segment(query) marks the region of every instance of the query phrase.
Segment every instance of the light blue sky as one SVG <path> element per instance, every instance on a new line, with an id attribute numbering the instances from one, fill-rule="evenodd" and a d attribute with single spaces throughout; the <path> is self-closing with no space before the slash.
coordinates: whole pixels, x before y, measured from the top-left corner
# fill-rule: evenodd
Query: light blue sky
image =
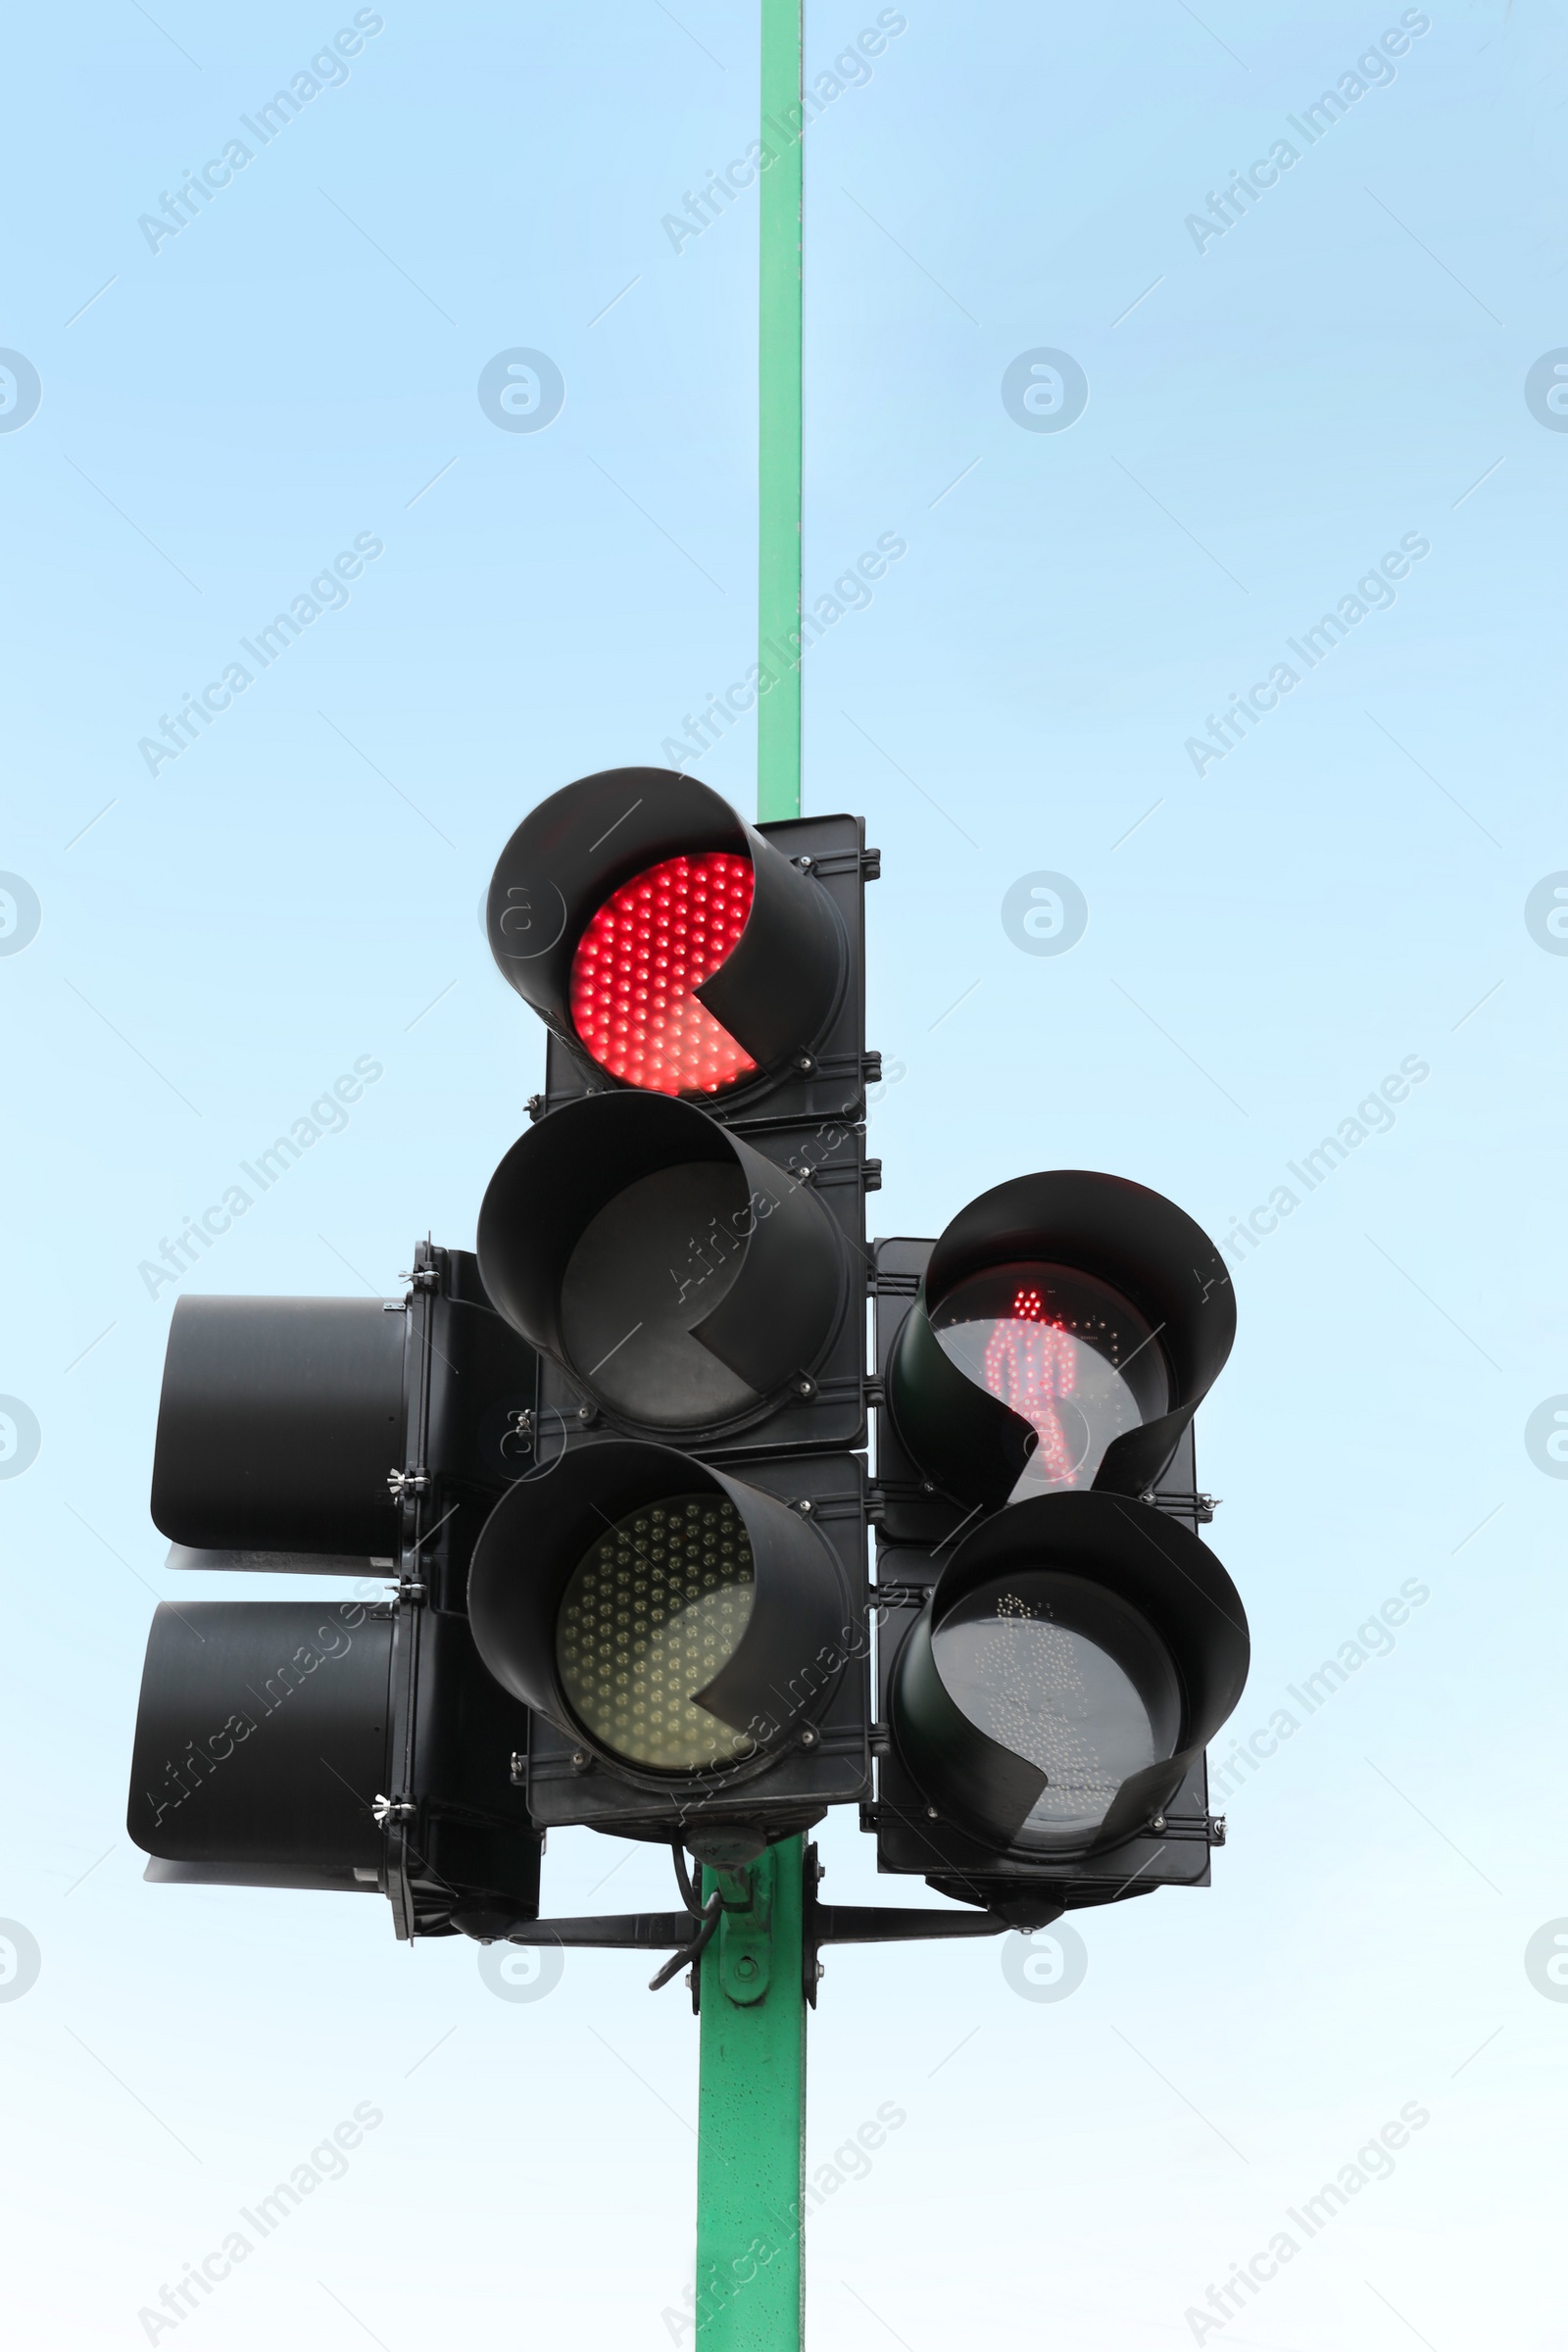
<path id="1" fill-rule="evenodd" d="M 1024 1168 L 1100 1166 L 1161 1188 L 1222 1237 L 1407 1058 L 1430 1074 L 1237 1268 L 1241 1339 L 1199 1425 L 1200 1481 L 1225 1498 L 1211 1533 L 1252 1617 L 1247 1735 L 1409 1579 L 1431 1597 L 1233 1796 L 1214 1887 L 1087 1919 L 1088 1978 L 1065 2002 L 1019 1998 L 995 1947 L 833 1953 L 812 2032 L 812 2166 L 891 2100 L 908 2121 L 816 2220 L 808 2250 L 815 2352 L 989 2338 L 1151 2352 L 1196 2340 L 1186 2313 L 1410 2101 L 1431 2123 L 1209 2343 L 1295 2352 L 1568 2346 L 1545 2245 L 1559 2219 L 1568 2012 L 1526 1976 L 1528 1938 L 1562 1916 L 1561 1584 L 1568 1485 L 1531 1462 L 1526 1420 L 1567 1386 L 1562 957 L 1530 935 L 1526 896 L 1568 862 L 1561 690 L 1563 436 L 1526 406 L 1526 371 L 1565 344 L 1561 18 L 1454 0 L 1311 147 L 1288 123 L 1402 20 L 1397 6 L 917 7 L 905 26 L 808 132 L 806 582 L 813 599 L 884 533 L 908 550 L 806 662 L 807 807 L 863 809 L 885 864 L 870 901 L 871 1041 L 906 1070 L 875 1112 L 882 1232 L 933 1232 L 974 1192 Z M 156 253 L 138 225 L 355 15 L 91 0 L 13 30 L 6 138 L 10 260 L 0 336 L 39 372 L 42 405 L 0 444 L 8 574 L 4 868 L 37 893 L 38 934 L 0 963 L 11 1118 L 3 1391 L 37 1415 L 38 1458 L 0 1487 L 7 1636 L 5 1915 L 37 1938 L 39 1981 L 1 2009 L 12 2343 L 48 2352 L 144 2343 L 136 2314 L 362 2101 L 385 2115 L 348 2166 L 173 2333 L 181 2345 L 414 2346 L 467 2337 L 658 2352 L 690 2267 L 696 2034 L 678 1988 L 652 1998 L 637 1960 L 583 1955 L 543 2002 L 497 2000 L 466 1941 L 398 1948 L 381 1902 L 146 1888 L 122 1820 L 140 1656 L 154 1597 L 174 1592 L 145 1506 L 170 1289 L 151 1299 L 137 1266 L 361 1055 L 386 1074 L 185 1281 L 214 1292 L 392 1289 L 416 1233 L 460 1244 L 542 1066 L 542 1032 L 489 964 L 476 910 L 499 846 L 536 798 L 598 766 L 649 760 L 754 660 L 755 203 L 744 198 L 678 252 L 662 221 L 756 136 L 754 8 L 720 0 L 404 11 Z M 363 533 L 384 549 L 297 643 L 155 776 L 137 746 Z M 1185 746 L 1409 533 L 1431 550 L 1224 760 L 1197 767 Z M 665 1863 L 577 1832 L 551 1842 L 552 1908 L 663 1903 Z M 499 431 L 475 395 L 484 364 L 514 347 L 549 354 L 566 396 L 545 431 Z M 1000 917 L 1010 885 L 1043 869 L 1074 879 L 1090 921 L 1067 955 L 1022 955 Z M 1066 431 L 1022 430 L 1002 403 L 1004 370 L 1040 348 L 1077 360 L 1090 399 Z M 1282 138 L 1300 156 L 1221 237 L 1186 220 Z M 830 1897 L 874 1897 L 869 1843 L 845 1817 L 823 1831 Z M 879 13 L 811 0 L 813 77 Z M 755 737 L 737 725 L 697 771 L 749 807 Z"/>

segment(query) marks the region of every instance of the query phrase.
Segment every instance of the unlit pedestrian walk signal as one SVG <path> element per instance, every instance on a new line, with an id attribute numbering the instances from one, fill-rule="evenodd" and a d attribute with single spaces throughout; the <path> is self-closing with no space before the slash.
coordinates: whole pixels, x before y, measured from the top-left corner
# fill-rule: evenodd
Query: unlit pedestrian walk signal
<path id="1" fill-rule="evenodd" d="M 881 1063 L 865 1042 L 864 893 L 880 862 L 850 815 L 753 824 L 689 776 L 631 767 L 590 776 L 543 800 L 502 850 L 486 906 L 494 961 L 545 1027 L 545 1069 L 524 1130 L 474 1193 L 476 1250 L 419 1245 L 404 1295 L 379 1300 L 184 1298 L 172 1317 L 153 1472 L 153 1515 L 178 1567 L 318 1576 L 322 1599 L 168 1602 L 154 1618 L 135 1737 L 128 1823 L 156 1880 L 384 1893 L 399 1933 L 698 1951 L 714 1921 L 687 1860 L 731 1875 L 853 1804 L 886 1873 L 923 1878 L 949 1908 L 829 1909 L 805 1891 L 808 1961 L 823 1941 L 995 1932 L 1207 1879 L 1223 1826 L 1208 1813 L 1204 1750 L 1239 1700 L 1250 1653 L 1242 1599 L 1200 1533 L 1213 1509 L 1195 1482 L 1194 1420 L 1234 1340 L 1234 1291 L 1213 1242 L 1171 1200 L 1120 1175 L 1063 1170 L 1013 1176 L 965 1206 L 937 1239 L 867 1240 L 866 1100 Z M 682 1906 L 668 1913 L 541 1920 L 540 1856 L 546 1831 L 574 1825 L 675 1848 Z"/>

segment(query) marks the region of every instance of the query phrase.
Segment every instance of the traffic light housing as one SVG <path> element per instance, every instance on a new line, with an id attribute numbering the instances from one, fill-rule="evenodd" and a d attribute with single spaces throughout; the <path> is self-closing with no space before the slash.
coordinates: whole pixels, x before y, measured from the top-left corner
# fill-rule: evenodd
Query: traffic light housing
<path id="1" fill-rule="evenodd" d="M 880 1870 L 924 1876 L 934 1888 L 1025 1926 L 1167 1884 L 1207 1884 L 1210 1846 L 1224 1834 L 1207 1812 L 1204 1746 L 1237 1704 L 1250 1649 L 1241 1596 L 1196 1531 L 1212 1507 L 1194 1488 L 1192 1416 L 1224 1364 L 1235 1331 L 1234 1292 L 1214 1245 L 1173 1202 L 1123 1179 L 1079 1170 L 1016 1178 L 967 1205 L 935 1243 L 893 1240 L 876 1245 L 878 1354 L 884 1385 L 878 1422 L 879 1779 L 865 1821 L 877 1833 Z"/>
<path id="2" fill-rule="evenodd" d="M 502 851 L 487 905 L 496 962 L 550 1029 L 546 1088 L 488 1186 L 478 1220 L 478 1262 L 488 1297 L 541 1359 L 537 1440 L 550 1473 L 515 1490 L 491 1516 L 474 1560 L 470 1601 L 479 1652 L 505 1688 L 531 1710 L 526 1786 L 534 1819 L 684 1843 L 714 1859 L 788 1836 L 870 1789 L 865 1471 L 865 1193 L 879 1178 L 864 1152 L 864 1084 L 879 1066 L 863 1040 L 863 885 L 878 869 L 857 818 L 830 817 L 755 827 L 689 776 L 625 768 L 578 780 L 540 804 Z"/>
<path id="3" fill-rule="evenodd" d="M 150 1634 L 134 1740 L 127 1825 L 154 1881 L 385 1891 L 400 1936 L 452 1932 L 469 1914 L 537 1915 L 539 1841 L 511 1767 L 527 1742 L 527 1716 L 482 1667 L 466 1621 L 466 1569 L 485 1514 L 514 1479 L 534 1474 L 535 1356 L 488 1305 L 472 1254 L 419 1244 L 408 1297 L 392 1300 L 185 1298 L 172 1321 L 153 1471 L 153 1519 L 172 1540 L 171 1566 L 358 1577 L 351 1598 L 162 1603 Z"/>
<path id="4" fill-rule="evenodd" d="M 715 1863 L 809 1826 L 831 1802 L 854 1802 L 869 1791 L 863 1468 L 858 1455 L 831 1452 L 750 1458 L 727 1469 L 670 1447 L 607 1438 L 570 1449 L 548 1478 L 516 1487 L 490 1515 L 473 1561 L 469 1603 L 478 1653 L 503 1687 L 532 1711 L 528 1791 L 536 1823 L 586 1824 L 612 1834 L 677 1843 Z"/>
<path id="5" fill-rule="evenodd" d="M 694 1446 L 859 1444 L 864 1433 L 863 1177 L 848 1127 L 831 1128 L 815 1168 L 798 1172 L 689 1102 L 620 1093 L 569 1102 L 518 1140 L 496 1170 L 479 1212 L 478 1254 L 484 1285 L 502 1312 L 562 1376 L 548 1391 L 560 1408 L 592 1415 L 628 1434 L 683 1434 Z"/>
<path id="6" fill-rule="evenodd" d="M 863 1090 L 877 1063 L 864 1053 L 862 884 L 879 870 L 858 818 L 831 815 L 753 826 L 704 784 L 677 771 L 620 767 L 581 779 L 544 800 L 514 832 L 496 866 L 487 903 L 487 930 L 498 968 L 548 1024 L 552 1039 L 540 1110 L 614 1086 L 708 1101 L 732 1120 L 863 1118 Z"/>
<path id="7" fill-rule="evenodd" d="M 888 1347 L 878 1477 L 889 1498 L 889 1530 L 942 1529 L 942 1500 L 994 1510 L 1026 1492 L 1095 1490 L 1140 1496 L 1154 1489 L 1229 1353 L 1235 1335 L 1235 1295 L 1218 1250 L 1195 1222 L 1164 1197 L 1127 1179 L 1076 1169 L 1026 1175 L 996 1187 L 964 1207 L 934 1245 L 878 1245 L 888 1252 L 888 1298 L 915 1293 Z"/>
<path id="8" fill-rule="evenodd" d="M 1198 1533 L 1213 1509 L 1195 1485 L 1193 1423 L 1234 1338 L 1234 1294 L 1215 1246 L 1176 1204 L 1126 1179 L 1077 1170 L 1015 1177 L 969 1203 L 937 1240 L 865 1243 L 865 1086 L 880 1070 L 863 1038 L 863 887 L 879 866 L 851 816 L 751 826 L 703 785 L 666 771 L 620 768 L 567 785 L 525 818 L 501 854 L 486 918 L 497 963 L 548 1027 L 546 1084 L 479 1204 L 476 1254 L 420 1244 L 405 1299 L 183 1299 L 172 1317 L 154 1466 L 153 1510 L 178 1567 L 359 1578 L 348 1599 L 165 1603 L 153 1623 L 137 1724 L 128 1824 L 159 1880 L 386 1892 L 398 1934 L 702 1948 L 689 1878 L 681 1913 L 540 1921 L 538 1857 L 549 1826 L 582 1826 L 683 1849 L 723 1875 L 855 1801 L 886 1873 L 922 1876 L 958 1910 L 829 1909 L 807 1887 L 808 1945 L 995 1932 L 1210 1875 L 1204 1747 L 1239 1699 L 1249 1656 L 1241 1598 Z M 875 1297 L 875 1373 L 865 1367 L 866 1291 Z M 876 1405 L 875 1479 L 863 1450 Z"/>

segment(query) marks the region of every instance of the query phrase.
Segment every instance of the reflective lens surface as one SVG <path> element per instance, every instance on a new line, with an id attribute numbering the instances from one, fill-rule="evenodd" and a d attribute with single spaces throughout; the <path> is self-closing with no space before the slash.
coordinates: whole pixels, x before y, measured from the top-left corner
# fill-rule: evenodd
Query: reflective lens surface
<path id="1" fill-rule="evenodd" d="M 1157 1339 L 1138 1310 L 1106 1285 L 1078 1271 L 1043 1262 L 1019 1261 L 987 1270 L 956 1286 L 932 1313 L 932 1328 L 946 1353 L 976 1385 L 989 1391 L 1031 1424 L 1040 1442 L 1008 1500 L 1038 1493 L 1089 1488 L 1112 1440 L 1166 1411 L 1170 1393 Z"/>
<path id="2" fill-rule="evenodd" d="M 567 1264 L 562 1285 L 562 1328 L 574 1367 L 608 1404 L 653 1426 L 688 1427 L 720 1420 L 757 1402 L 756 1393 L 692 1334 L 692 1326 L 713 1311 L 736 1278 L 751 1222 L 748 1187 L 735 1163 L 702 1162 L 663 1169 L 630 1183 L 586 1226 Z"/>
<path id="3" fill-rule="evenodd" d="M 667 859 L 625 884 L 593 915 L 574 954 L 570 990 L 572 1021 L 581 1040 L 601 1066 L 634 1086 L 662 1094 L 718 1094 L 757 1065 L 692 993 L 723 963 L 744 931 L 751 907 L 755 877 L 750 859 L 720 852 Z"/>
<path id="4" fill-rule="evenodd" d="M 933 1632 L 932 1647 L 939 1674 L 952 1698 L 987 1736 L 1046 1773 L 1046 1785 L 1016 1836 L 1018 1843 L 1043 1849 L 1078 1848 L 1093 1838 L 1126 1778 L 1176 1753 L 1181 1728 L 1181 1692 L 1169 1655 L 1145 1619 L 1104 1588 L 1069 1574 L 1041 1570 L 988 1583 L 960 1602 Z"/>
<path id="5" fill-rule="evenodd" d="M 562 1685 L 574 1712 L 594 1739 L 628 1762 L 659 1771 L 678 1772 L 735 1760 L 751 1751 L 751 1740 L 693 1700 L 732 1656 L 749 1619 L 753 1597 L 753 1562 L 743 1519 L 726 1497 L 712 1492 L 668 1498 L 623 1517 L 584 1557 L 565 1588 L 558 1620 L 557 1652 Z"/>

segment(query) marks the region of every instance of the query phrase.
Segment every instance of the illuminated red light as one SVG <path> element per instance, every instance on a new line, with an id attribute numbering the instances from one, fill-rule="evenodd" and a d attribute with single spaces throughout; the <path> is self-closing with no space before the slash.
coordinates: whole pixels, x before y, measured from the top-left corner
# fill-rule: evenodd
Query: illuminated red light
<path id="1" fill-rule="evenodd" d="M 745 930 L 754 891 L 754 870 L 748 858 L 717 852 L 668 859 L 624 883 L 596 912 L 575 950 L 570 986 L 571 1019 L 592 1057 L 611 1074 L 646 1091 L 716 1094 L 758 1065 L 697 999 L 694 991 L 724 962 Z"/>
<path id="2" fill-rule="evenodd" d="M 1061 1324 L 1047 1320 L 1040 1289 L 1020 1286 L 1005 1319 L 999 1319 L 986 1348 L 985 1373 L 987 1388 L 1034 1427 L 1040 1441 L 1034 1468 L 1038 1467 L 1052 1483 L 1071 1481 L 1075 1468 L 1055 1406 L 1056 1399 L 1071 1394 L 1076 1382 L 1076 1347 Z"/>

